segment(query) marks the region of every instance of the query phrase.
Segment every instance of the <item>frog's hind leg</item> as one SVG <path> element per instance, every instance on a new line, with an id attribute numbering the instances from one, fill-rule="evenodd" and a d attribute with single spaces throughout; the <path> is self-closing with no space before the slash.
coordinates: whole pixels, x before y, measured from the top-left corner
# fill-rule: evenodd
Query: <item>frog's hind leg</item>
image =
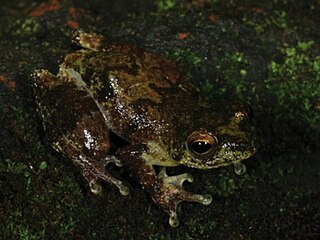
<path id="1" fill-rule="evenodd" d="M 100 161 L 92 160 L 94 159 L 87 160 L 82 157 L 79 158 L 81 159 L 73 159 L 73 160 L 80 170 L 81 170 L 82 174 L 88 182 L 91 192 L 95 194 L 99 194 L 101 191 L 101 187 L 99 183 L 97 182 L 99 178 L 115 185 L 119 190 L 121 194 L 125 196 L 129 194 L 129 188 L 121 181 L 113 177 L 105 168 L 107 164 L 112 162 L 116 164 L 117 166 L 121 166 L 120 162 L 121 161 L 116 158 L 115 157 L 110 155 Z"/>
<path id="2" fill-rule="evenodd" d="M 63 153 L 65 155 L 69 156 L 73 162 L 77 167 L 80 171 L 88 183 L 91 192 L 98 195 L 101 191 L 101 185 L 97 182 L 98 178 L 115 185 L 119 190 L 122 195 L 129 195 L 129 188 L 122 181 L 115 178 L 104 168 L 110 163 L 115 163 L 118 167 L 122 166 L 122 162 L 119 159 L 112 155 L 108 155 L 98 160 L 92 158 L 87 156 L 77 147 L 69 141 L 67 137 L 62 137 L 59 142 L 60 143 L 53 144 L 54 148 L 59 152 Z"/>
<path id="3" fill-rule="evenodd" d="M 36 69 L 31 75 L 31 76 L 33 79 L 33 87 L 36 92 L 41 96 L 42 94 L 56 86 L 61 84 L 61 80 L 63 80 L 58 78 L 54 75 L 52 74 L 47 70 L 43 69 Z"/>

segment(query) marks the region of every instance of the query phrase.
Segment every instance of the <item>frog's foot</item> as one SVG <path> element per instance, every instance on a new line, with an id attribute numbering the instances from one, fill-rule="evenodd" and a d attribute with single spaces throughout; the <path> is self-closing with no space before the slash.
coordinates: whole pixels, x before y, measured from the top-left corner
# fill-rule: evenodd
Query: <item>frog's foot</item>
<path id="1" fill-rule="evenodd" d="M 108 165 L 109 163 L 113 163 L 116 164 L 117 167 L 121 167 L 123 166 L 123 162 L 118 158 L 116 156 L 111 155 L 107 156 L 107 157 L 100 160 L 100 161 L 104 166 L 104 167 Z"/>
<path id="2" fill-rule="evenodd" d="M 238 162 L 233 163 L 234 166 L 234 170 L 235 174 L 240 175 L 242 175 L 246 173 L 246 166 L 242 163 L 240 161 Z"/>
<path id="3" fill-rule="evenodd" d="M 129 194 L 129 188 L 122 181 L 115 178 L 105 169 L 105 167 L 108 163 L 112 162 L 116 164 L 117 166 L 121 166 L 122 162 L 120 160 L 113 156 L 109 156 L 99 161 L 95 161 L 91 159 L 88 163 L 89 164 L 83 165 L 80 167 L 84 170 L 82 170 L 82 174 L 88 182 L 91 192 L 95 194 L 99 194 L 101 191 L 101 187 L 99 183 L 97 183 L 97 179 L 102 179 L 106 181 L 115 185 L 119 190 L 121 194 L 125 196 Z"/>
<path id="4" fill-rule="evenodd" d="M 168 176 L 165 171 L 165 168 L 163 168 L 158 175 L 158 179 L 160 180 L 159 188 L 156 192 L 154 196 L 154 200 L 162 206 L 165 211 L 169 213 L 169 224 L 173 227 L 178 227 L 179 223 L 177 212 L 177 207 L 180 202 L 185 201 L 194 202 L 198 202 L 204 205 L 209 205 L 212 201 L 211 195 L 207 194 L 202 195 L 198 194 L 194 194 L 183 189 L 182 185 L 184 181 L 192 182 L 193 180 L 192 175 L 185 173 L 180 175 L 174 176 Z"/>

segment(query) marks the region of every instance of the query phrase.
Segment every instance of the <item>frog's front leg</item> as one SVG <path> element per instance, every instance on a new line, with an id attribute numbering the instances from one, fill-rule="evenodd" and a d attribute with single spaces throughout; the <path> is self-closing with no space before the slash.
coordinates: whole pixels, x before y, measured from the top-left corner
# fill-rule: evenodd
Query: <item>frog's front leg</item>
<path id="1" fill-rule="evenodd" d="M 193 182 L 193 178 L 191 175 L 186 173 L 175 176 L 168 176 L 165 171 L 165 167 L 163 167 L 158 175 L 158 179 L 160 183 L 160 187 L 159 191 L 156 191 L 154 199 L 163 207 L 165 211 L 169 213 L 169 224 L 173 227 L 179 226 L 179 220 L 177 214 L 177 207 L 180 202 L 185 201 L 192 202 L 196 202 L 200 203 L 204 205 L 209 205 L 212 201 L 211 195 L 207 194 L 202 195 L 198 194 L 194 194 L 183 189 L 182 183 L 185 181 Z"/>
<path id="2" fill-rule="evenodd" d="M 154 201 L 166 211 L 169 215 L 169 224 L 173 227 L 177 227 L 179 223 L 177 212 L 177 207 L 179 203 L 183 201 L 194 202 L 198 202 L 205 205 L 209 205 L 213 198 L 207 194 L 204 195 L 194 194 L 183 189 L 183 182 L 186 181 L 192 182 L 193 180 L 192 176 L 186 173 L 175 176 L 168 176 L 165 171 L 165 167 L 161 169 L 158 176 L 155 171 L 153 165 L 173 166 L 173 162 L 167 161 L 159 161 L 155 159 L 152 162 L 150 154 L 149 156 L 147 145 L 142 145 L 129 146 L 125 147 L 120 153 L 120 156 L 131 175 L 137 178 L 144 189 L 148 191 Z"/>

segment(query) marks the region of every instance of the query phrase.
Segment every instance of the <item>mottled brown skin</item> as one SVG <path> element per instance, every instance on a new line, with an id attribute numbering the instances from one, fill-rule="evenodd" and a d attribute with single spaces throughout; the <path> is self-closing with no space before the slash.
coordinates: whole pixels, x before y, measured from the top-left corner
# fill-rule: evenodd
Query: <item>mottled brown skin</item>
<path id="1" fill-rule="evenodd" d="M 96 184 L 97 179 L 100 178 L 115 184 L 123 195 L 128 194 L 128 188 L 120 181 L 111 176 L 104 168 L 109 162 L 113 162 L 119 165 L 123 164 L 112 156 L 108 155 L 110 149 L 109 130 L 107 125 L 97 106 L 91 97 L 83 90 L 63 78 L 59 78 L 44 70 L 37 70 L 34 74 L 34 88 L 39 111 L 42 117 L 43 123 L 48 139 L 56 150 L 72 160 L 82 173 L 88 182 L 92 192 L 97 193 L 100 191 L 100 186 Z"/>
<path id="2" fill-rule="evenodd" d="M 72 160 L 77 165 L 88 182 L 92 192 L 96 193 L 100 191 L 96 181 L 100 178 L 115 184 L 123 195 L 128 194 L 128 189 L 121 181 L 113 178 L 104 168 L 107 163 L 114 162 L 119 165 L 123 163 L 130 174 L 138 179 L 144 189 L 149 192 L 154 201 L 164 209 L 170 216 L 169 222 L 171 226 L 178 226 L 177 205 L 182 201 L 199 202 L 206 205 L 211 203 L 211 195 L 198 195 L 185 191 L 182 186 L 184 181 L 193 181 L 189 173 L 176 176 L 167 176 L 164 167 L 173 167 L 181 164 L 191 167 L 204 169 L 215 168 L 231 164 L 235 164 L 235 169 L 238 174 L 243 173 L 245 169 L 240 161 L 249 157 L 256 151 L 253 142 L 253 129 L 250 123 L 249 110 L 245 104 L 237 102 L 227 107 L 217 107 L 202 100 L 195 88 L 182 79 L 174 63 L 151 53 L 126 45 L 106 41 L 102 36 L 76 31 L 72 41 L 84 49 L 66 55 L 64 61 L 60 66 L 59 73 L 55 76 L 44 70 L 36 70 L 33 76 L 38 109 L 42 117 L 45 130 L 54 148 Z M 109 135 L 110 131 L 127 142 L 114 155 L 109 155 L 112 139 Z M 163 167 L 157 175 L 154 169 L 154 164 Z"/>

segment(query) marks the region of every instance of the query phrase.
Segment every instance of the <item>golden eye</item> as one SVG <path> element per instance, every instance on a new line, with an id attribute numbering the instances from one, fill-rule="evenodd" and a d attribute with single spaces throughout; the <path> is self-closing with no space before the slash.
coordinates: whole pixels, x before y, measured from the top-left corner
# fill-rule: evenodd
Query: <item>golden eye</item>
<path id="1" fill-rule="evenodd" d="M 203 129 L 198 130 L 200 131 L 196 131 L 190 134 L 187 140 L 186 144 L 188 149 L 191 154 L 197 157 L 208 157 L 212 156 L 215 151 L 218 142 L 217 138 Z"/>

